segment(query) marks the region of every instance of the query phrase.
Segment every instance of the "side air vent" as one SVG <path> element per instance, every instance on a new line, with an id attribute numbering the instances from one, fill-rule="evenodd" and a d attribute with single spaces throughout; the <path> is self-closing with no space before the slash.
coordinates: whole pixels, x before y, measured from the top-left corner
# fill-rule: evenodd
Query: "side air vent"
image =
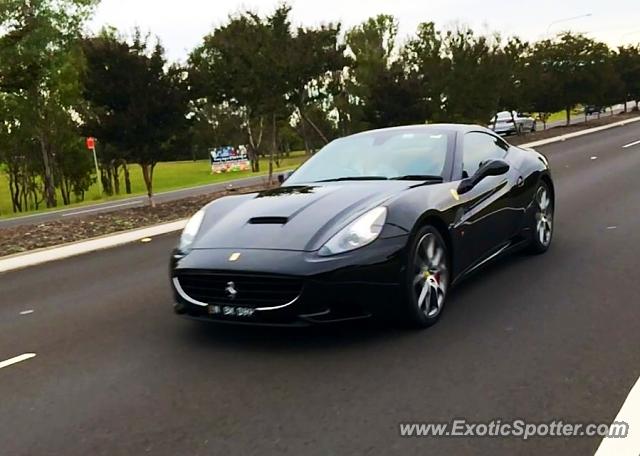
<path id="1" fill-rule="evenodd" d="M 287 224 L 288 218 L 286 217 L 269 216 L 271 217 L 255 217 L 250 219 L 249 222 L 251 224 L 277 224 L 282 225 Z"/>

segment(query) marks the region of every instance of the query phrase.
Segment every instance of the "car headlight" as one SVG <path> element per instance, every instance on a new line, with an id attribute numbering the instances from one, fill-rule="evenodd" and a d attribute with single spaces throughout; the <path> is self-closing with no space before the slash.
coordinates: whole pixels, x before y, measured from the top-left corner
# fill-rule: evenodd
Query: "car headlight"
<path id="1" fill-rule="evenodd" d="M 204 210 L 200 210 L 194 215 L 190 218 L 185 227 L 182 233 L 179 244 L 179 250 L 184 251 L 188 250 L 197 235 L 201 225 L 204 218 L 205 212 Z"/>
<path id="2" fill-rule="evenodd" d="M 319 251 L 319 255 L 324 256 L 328 256 L 346 252 L 360 248 L 369 244 L 376 240 L 380 234 L 386 221 L 387 211 L 386 207 L 378 207 L 369 211 L 358 218 L 340 231 L 329 240 Z"/>

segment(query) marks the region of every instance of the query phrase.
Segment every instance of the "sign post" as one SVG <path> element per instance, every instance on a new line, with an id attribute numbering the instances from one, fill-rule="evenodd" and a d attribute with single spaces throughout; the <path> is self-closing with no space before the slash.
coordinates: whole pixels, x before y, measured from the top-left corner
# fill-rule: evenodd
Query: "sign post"
<path id="1" fill-rule="evenodd" d="M 88 137 L 86 140 L 86 144 L 87 148 L 93 152 L 93 155 L 96 172 L 97 181 L 100 192 L 101 197 L 103 193 L 103 189 L 97 159 L 95 143 L 96 145 L 96 139 L 93 137 Z"/>

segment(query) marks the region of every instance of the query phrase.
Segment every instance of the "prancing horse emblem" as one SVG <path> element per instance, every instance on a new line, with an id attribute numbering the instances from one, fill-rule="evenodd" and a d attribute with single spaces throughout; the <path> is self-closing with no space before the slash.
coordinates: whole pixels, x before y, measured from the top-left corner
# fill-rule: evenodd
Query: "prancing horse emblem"
<path id="1" fill-rule="evenodd" d="M 233 300 L 235 299 L 238 293 L 238 292 L 235 287 L 235 283 L 233 282 L 229 282 L 228 281 L 226 289 L 225 287 L 225 292 L 228 298 L 228 299 Z"/>

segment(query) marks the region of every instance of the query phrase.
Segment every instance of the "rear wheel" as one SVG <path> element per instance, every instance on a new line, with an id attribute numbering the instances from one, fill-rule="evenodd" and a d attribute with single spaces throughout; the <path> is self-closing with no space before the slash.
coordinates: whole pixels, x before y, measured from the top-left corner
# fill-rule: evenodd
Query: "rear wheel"
<path id="1" fill-rule="evenodd" d="M 537 188 L 534 200 L 535 213 L 532 223 L 532 240 L 529 249 L 531 253 L 541 254 L 547 251 L 552 241 L 553 233 L 554 201 L 549 186 L 546 182 L 541 182 Z"/>
<path id="2" fill-rule="evenodd" d="M 401 312 L 403 322 L 414 328 L 425 328 L 435 324 L 442 314 L 446 298 L 450 277 L 447 246 L 438 230 L 431 226 L 425 226 L 420 229 L 411 243 L 408 258 L 408 263 L 406 271 L 404 300 Z"/>

